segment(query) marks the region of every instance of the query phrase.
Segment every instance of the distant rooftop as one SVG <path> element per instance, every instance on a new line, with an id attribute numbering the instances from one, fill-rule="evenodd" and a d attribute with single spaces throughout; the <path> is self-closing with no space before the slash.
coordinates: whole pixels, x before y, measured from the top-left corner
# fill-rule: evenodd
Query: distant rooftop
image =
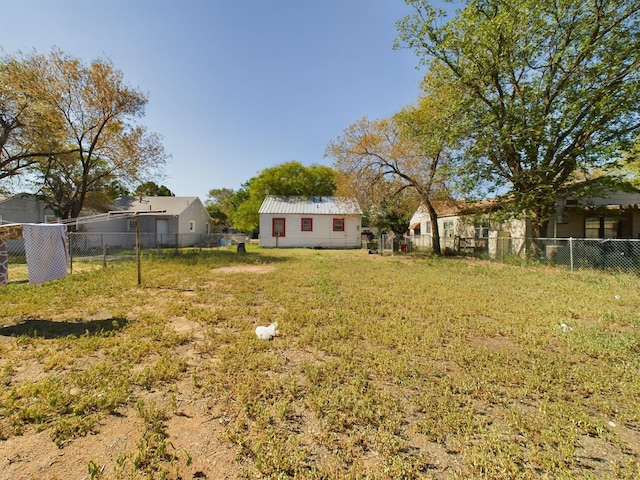
<path id="1" fill-rule="evenodd" d="M 138 197 L 129 196 L 118 198 L 114 203 L 114 209 L 120 211 L 165 211 L 165 215 L 179 215 L 190 205 L 199 200 L 197 196 L 191 197 L 159 196 L 146 196 Z"/>

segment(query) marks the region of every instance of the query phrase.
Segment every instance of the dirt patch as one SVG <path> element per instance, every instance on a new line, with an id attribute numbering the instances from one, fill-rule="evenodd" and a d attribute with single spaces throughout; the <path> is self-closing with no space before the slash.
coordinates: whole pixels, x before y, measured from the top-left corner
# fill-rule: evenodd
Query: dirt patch
<path id="1" fill-rule="evenodd" d="M 18 436 L 0 442 L 0 480 L 18 480 L 47 479 L 54 480 L 90 478 L 88 468 L 90 463 L 98 466 L 104 478 L 143 478 L 142 476 L 130 477 L 131 464 L 144 445 L 144 423 L 135 408 L 127 407 L 103 419 L 92 434 L 77 438 L 58 448 L 51 439 L 48 430 L 40 432 L 29 430 Z M 241 474 L 235 461 L 235 450 L 224 439 L 224 427 L 208 407 L 206 400 L 193 390 L 190 380 L 184 380 L 171 387 L 172 393 L 162 392 L 138 392 L 137 399 L 147 404 L 153 404 L 167 412 L 168 417 L 163 426 L 169 442 L 169 453 L 176 454 L 175 467 L 183 479 L 198 479 L 218 480 L 239 478 Z M 190 465 L 186 460 L 187 453 L 191 459 Z"/>
<path id="2" fill-rule="evenodd" d="M 233 266 L 223 267 L 215 269 L 216 272 L 225 273 L 242 273 L 265 274 L 274 271 L 277 267 L 270 265 L 237 265 Z"/>
<path id="3" fill-rule="evenodd" d="M 166 327 L 174 331 L 178 334 L 191 334 L 193 339 L 198 340 L 204 339 L 203 329 L 202 325 L 197 322 L 189 320 L 184 317 L 173 317 L 167 322 Z"/>
<path id="4" fill-rule="evenodd" d="M 490 350 L 497 351 L 515 352 L 521 350 L 520 346 L 512 341 L 505 337 L 486 337 L 469 335 L 467 338 L 470 345 L 476 348 L 486 348 Z"/>

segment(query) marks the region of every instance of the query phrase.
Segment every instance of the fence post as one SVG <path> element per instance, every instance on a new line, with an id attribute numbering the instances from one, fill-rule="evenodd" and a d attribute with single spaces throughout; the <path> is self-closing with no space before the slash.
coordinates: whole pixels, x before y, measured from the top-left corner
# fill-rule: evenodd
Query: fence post
<path id="1" fill-rule="evenodd" d="M 69 264 L 70 274 L 73 274 L 73 252 L 72 243 L 75 243 L 75 232 L 71 232 L 68 236 L 68 252 Z"/>
<path id="2" fill-rule="evenodd" d="M 102 248 L 102 259 L 103 267 L 104 269 L 107 265 L 106 257 L 107 253 L 107 248 L 105 243 L 104 242 L 104 234 L 103 234 L 100 235 Z"/>
<path id="3" fill-rule="evenodd" d="M 570 262 L 570 272 L 573 272 L 573 238 L 571 237 L 569 237 L 569 244 Z"/>
<path id="4" fill-rule="evenodd" d="M 5 240 L 0 240 L 0 285 L 8 284 L 8 250 L 7 245 Z"/>
<path id="5" fill-rule="evenodd" d="M 136 248 L 137 270 L 137 281 L 138 285 L 141 285 L 141 279 L 142 281 L 141 272 L 141 249 L 140 226 L 140 216 L 136 214 L 135 216 L 136 222 Z"/>

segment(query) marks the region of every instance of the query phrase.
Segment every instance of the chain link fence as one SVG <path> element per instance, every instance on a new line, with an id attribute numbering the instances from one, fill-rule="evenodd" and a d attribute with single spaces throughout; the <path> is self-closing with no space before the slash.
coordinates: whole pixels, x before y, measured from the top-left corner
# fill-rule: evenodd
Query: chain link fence
<path id="1" fill-rule="evenodd" d="M 441 238 L 441 247 L 444 254 L 467 256 L 499 262 L 533 262 L 566 267 L 572 271 L 579 269 L 593 269 L 617 272 L 625 272 L 640 275 L 640 240 L 632 239 L 540 238 L 536 239 L 511 237 L 454 237 Z M 421 236 L 406 237 L 411 245 L 410 251 L 431 250 L 431 241 Z"/>
<path id="2" fill-rule="evenodd" d="M 640 275 L 640 240 L 626 239 L 598 239 L 550 238 L 534 239 L 507 237 L 485 238 L 445 237 L 441 239 L 441 250 L 446 255 L 462 255 L 499 262 L 531 262 L 562 266 L 572 271 L 578 269 L 595 269 L 614 272 L 626 272 Z M 123 260 L 137 260 L 136 233 L 68 233 L 67 260 L 70 271 L 82 270 L 82 266 L 105 266 L 110 263 Z M 140 234 L 140 252 L 153 253 L 157 256 L 179 253 L 188 249 L 236 249 L 240 243 L 250 243 L 249 237 L 241 234 Z M 0 283 L 27 281 L 29 276 L 24 239 L 0 240 Z M 423 236 L 405 236 L 381 235 L 377 237 L 363 238 L 363 247 L 376 254 L 401 254 L 431 250 L 431 241 Z"/>
<path id="3" fill-rule="evenodd" d="M 87 267 L 105 266 L 110 263 L 126 260 L 137 261 L 136 233 L 96 233 L 72 232 L 67 234 L 67 245 L 66 260 L 70 272 L 82 270 Z M 158 256 L 173 254 L 195 249 L 237 249 L 238 244 L 251 242 L 244 234 L 212 234 L 208 235 L 192 234 L 140 234 L 140 251 Z M 17 238 L 8 240 L 0 240 L 0 284 L 11 282 L 23 282 L 29 280 L 29 271 L 24 238 Z"/>
<path id="4" fill-rule="evenodd" d="M 640 240 L 628 239 L 570 239 L 537 239 L 533 242 L 535 246 L 534 251 L 537 255 L 539 260 L 556 265 L 565 265 L 572 270 L 587 268 L 621 272 L 629 272 L 640 275 Z"/>
<path id="5" fill-rule="evenodd" d="M 83 233 L 69 233 L 69 255 L 72 261 L 89 261 L 96 258 L 124 258 L 128 256 L 134 257 L 137 253 L 136 248 L 137 237 L 135 233 Z M 183 249 L 235 248 L 239 243 L 249 242 L 245 235 L 233 234 L 148 234 L 141 233 L 139 239 L 141 251 L 152 251 L 160 255 L 171 253 L 178 253 Z"/>

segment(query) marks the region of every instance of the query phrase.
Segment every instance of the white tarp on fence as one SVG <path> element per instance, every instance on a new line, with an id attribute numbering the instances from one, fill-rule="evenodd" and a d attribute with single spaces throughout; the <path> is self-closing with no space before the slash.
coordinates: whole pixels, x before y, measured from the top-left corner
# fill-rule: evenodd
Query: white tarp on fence
<path id="1" fill-rule="evenodd" d="M 36 284 L 63 277 L 67 274 L 67 230 L 65 225 L 59 224 L 23 224 L 23 236 L 28 272 L 29 283 Z"/>

